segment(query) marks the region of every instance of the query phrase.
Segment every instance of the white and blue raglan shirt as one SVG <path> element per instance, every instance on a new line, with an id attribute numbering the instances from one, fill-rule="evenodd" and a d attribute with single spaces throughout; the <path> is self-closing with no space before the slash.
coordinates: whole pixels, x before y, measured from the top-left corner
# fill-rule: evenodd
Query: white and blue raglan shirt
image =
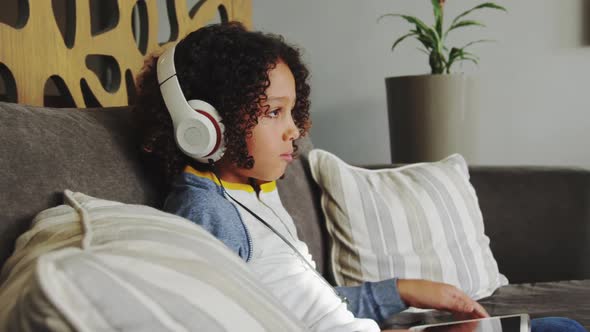
<path id="1" fill-rule="evenodd" d="M 247 211 L 226 197 L 216 177 L 210 172 L 202 172 L 188 166 L 173 184 L 164 206 L 164 210 L 186 218 L 203 227 L 245 260 L 264 286 L 313 331 L 379 331 L 378 322 L 407 308 L 398 295 L 396 279 L 385 280 L 380 282 L 367 282 L 355 287 L 336 287 L 337 293 L 348 298 L 348 305 L 343 302 L 329 285 L 305 264 L 299 256 L 278 236 Z M 298 239 L 294 222 L 282 205 L 275 181 L 262 184 L 258 194 L 251 185 L 231 183 L 223 181 L 223 186 L 230 195 L 268 223 L 294 246 L 315 267 L 314 263 L 306 244 Z"/>

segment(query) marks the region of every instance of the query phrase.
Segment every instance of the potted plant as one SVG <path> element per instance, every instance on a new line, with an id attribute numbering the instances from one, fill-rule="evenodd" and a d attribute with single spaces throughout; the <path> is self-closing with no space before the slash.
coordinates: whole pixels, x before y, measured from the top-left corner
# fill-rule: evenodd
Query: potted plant
<path id="1" fill-rule="evenodd" d="M 386 78 L 386 85 L 392 161 L 398 163 L 405 163 L 438 160 L 456 151 L 468 155 L 474 155 L 475 123 L 474 114 L 470 108 L 477 96 L 477 86 L 475 78 L 460 74 L 453 74 L 452 69 L 455 64 L 462 61 L 469 61 L 478 64 L 479 57 L 468 50 L 474 45 L 491 41 L 486 39 L 473 41 L 461 47 L 447 47 L 447 37 L 451 32 L 470 27 L 483 27 L 482 23 L 467 18 L 472 12 L 484 9 L 507 11 L 504 7 L 491 2 L 485 2 L 461 13 L 445 28 L 444 19 L 445 0 L 431 0 L 435 21 L 431 27 L 415 16 L 391 13 L 380 16 L 378 21 L 386 17 L 399 17 L 414 26 L 410 31 L 397 39 L 391 47 L 392 52 L 402 42 L 409 38 L 414 38 L 420 43 L 422 52 L 427 54 L 431 71 L 429 75 L 394 77 Z"/>

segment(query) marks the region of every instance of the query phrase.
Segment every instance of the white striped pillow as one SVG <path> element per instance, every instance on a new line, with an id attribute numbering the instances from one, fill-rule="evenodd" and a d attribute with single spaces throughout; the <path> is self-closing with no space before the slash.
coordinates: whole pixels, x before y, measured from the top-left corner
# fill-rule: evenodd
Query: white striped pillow
<path id="1" fill-rule="evenodd" d="M 313 177 L 322 189 L 321 205 L 326 219 L 328 232 L 332 240 L 331 259 L 332 272 L 338 285 L 349 286 L 365 281 L 376 281 L 394 277 L 405 279 L 426 279 L 455 285 L 476 300 L 491 295 L 498 287 L 508 284 L 506 277 L 499 273 L 497 265 L 489 246 L 489 239 L 484 233 L 484 225 L 475 190 L 470 183 L 467 164 L 461 155 L 454 154 L 439 162 L 414 164 L 392 169 L 370 170 L 351 166 L 329 152 L 315 149 L 308 154 Z"/>
<path id="2" fill-rule="evenodd" d="M 4 266 L 0 279 L 0 331 L 7 331 L 238 331 L 301 331 L 307 329 L 259 284 L 244 262 L 221 242 L 197 225 L 185 219 L 145 206 L 125 204 L 92 198 L 83 194 L 66 191 L 67 204 L 43 211 L 36 217 L 30 230 L 19 237 L 14 253 Z"/>

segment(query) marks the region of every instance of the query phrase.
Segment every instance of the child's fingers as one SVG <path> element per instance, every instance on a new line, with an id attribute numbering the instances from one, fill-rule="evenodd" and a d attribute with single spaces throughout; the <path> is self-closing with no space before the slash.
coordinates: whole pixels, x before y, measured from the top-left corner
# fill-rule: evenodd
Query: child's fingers
<path id="1" fill-rule="evenodd" d="M 454 295 L 455 301 L 455 311 L 459 313 L 463 313 L 468 315 L 469 317 L 478 318 L 482 318 L 489 317 L 489 315 L 483 307 L 477 302 L 471 299 L 469 296 L 457 289 L 457 291 Z"/>
<path id="2" fill-rule="evenodd" d="M 460 313 L 470 313 L 474 311 L 474 307 L 473 303 L 474 301 L 464 293 L 458 289 L 452 286 L 452 305 L 449 307 L 454 311 Z"/>
<path id="3" fill-rule="evenodd" d="M 464 303 L 459 307 L 462 308 L 458 311 L 464 319 L 475 318 L 485 318 L 490 316 L 485 309 L 478 303 L 468 298 L 469 299 L 465 299 L 465 303 Z"/>
<path id="4" fill-rule="evenodd" d="M 490 317 L 489 315 L 483 306 L 477 302 L 474 301 L 475 305 L 474 307 L 475 309 L 475 313 L 476 313 L 478 317 L 484 318 L 486 317 Z"/>

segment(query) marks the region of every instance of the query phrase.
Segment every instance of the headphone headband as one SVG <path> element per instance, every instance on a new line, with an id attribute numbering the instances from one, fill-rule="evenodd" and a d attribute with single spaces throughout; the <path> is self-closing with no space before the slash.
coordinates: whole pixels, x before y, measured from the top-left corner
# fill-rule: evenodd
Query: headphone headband
<path id="1" fill-rule="evenodd" d="M 157 67 L 157 76 L 159 85 L 161 85 L 168 79 L 176 75 L 175 64 L 174 66 L 175 49 L 176 45 L 173 45 L 164 51 L 160 56 L 158 60 Z"/>

